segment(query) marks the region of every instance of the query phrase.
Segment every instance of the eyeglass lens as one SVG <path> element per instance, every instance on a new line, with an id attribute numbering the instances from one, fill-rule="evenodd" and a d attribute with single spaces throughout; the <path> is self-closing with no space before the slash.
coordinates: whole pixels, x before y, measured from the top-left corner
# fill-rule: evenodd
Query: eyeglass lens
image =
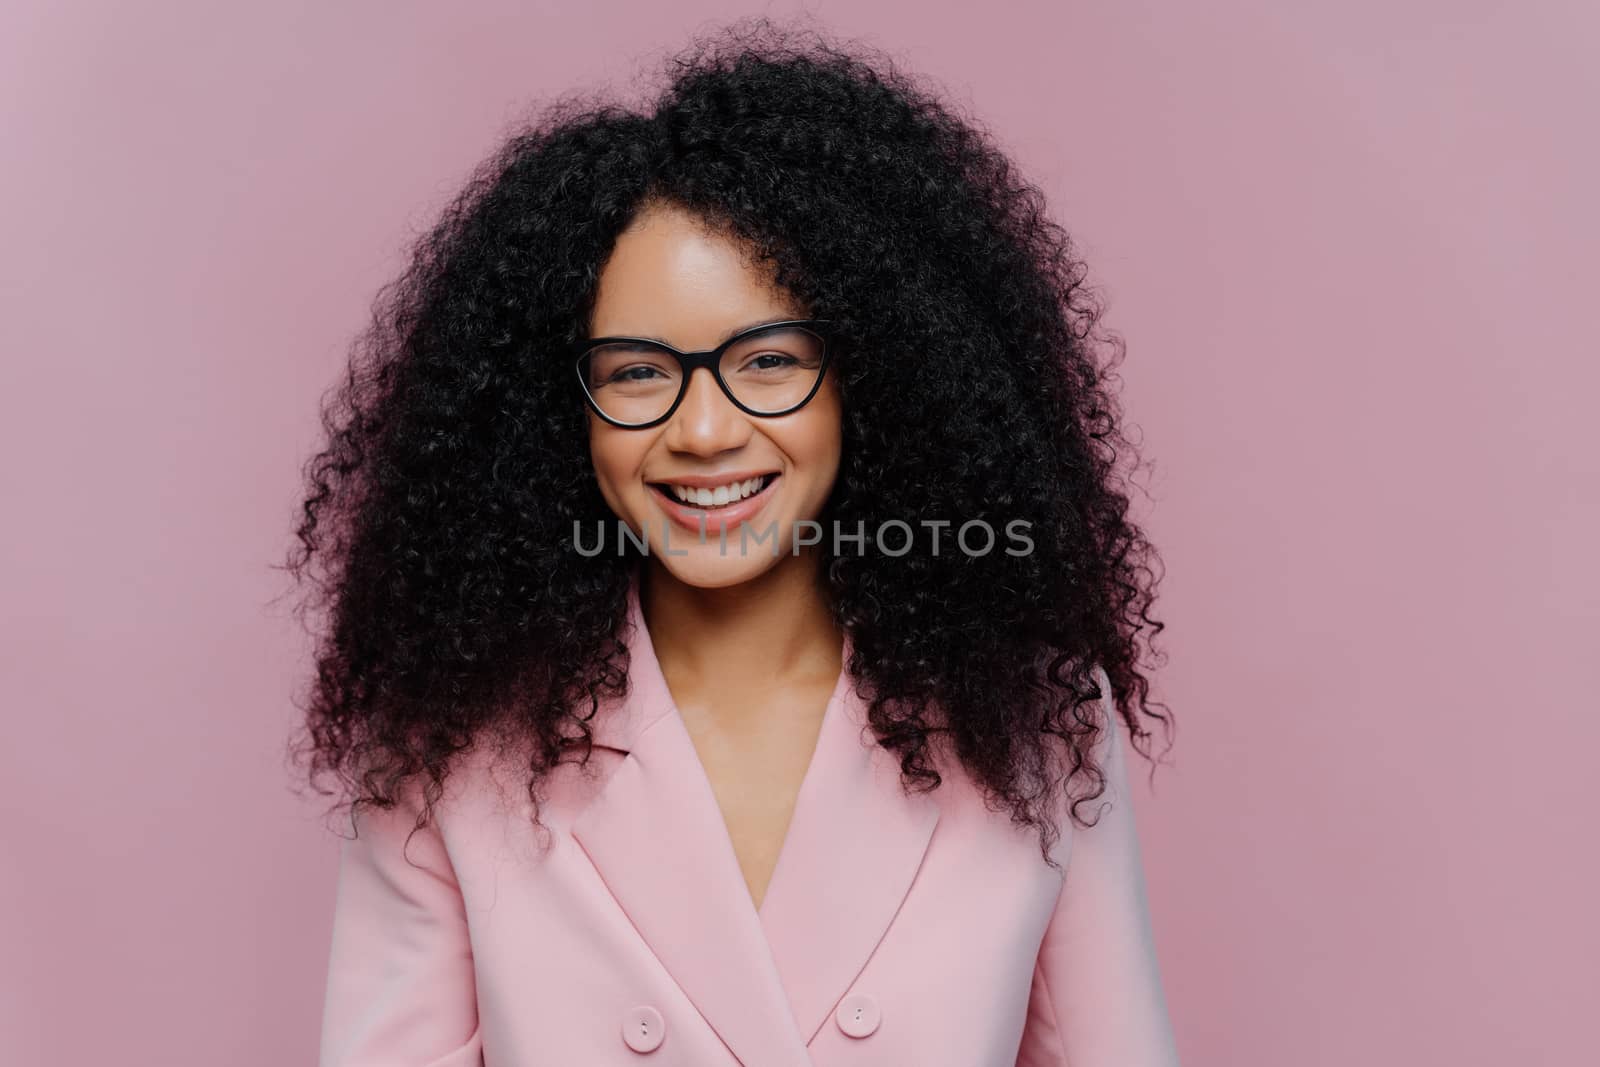
<path id="1" fill-rule="evenodd" d="M 825 341 L 812 330 L 793 326 L 760 331 L 739 340 L 723 353 L 718 364 L 722 380 L 737 402 L 758 413 L 779 413 L 799 405 L 814 388 L 824 363 Z M 608 342 L 588 349 L 579 361 L 579 371 L 588 394 L 607 417 L 623 423 L 645 423 L 661 417 L 672 405 L 682 388 L 683 368 L 670 352 L 653 346 Z"/>

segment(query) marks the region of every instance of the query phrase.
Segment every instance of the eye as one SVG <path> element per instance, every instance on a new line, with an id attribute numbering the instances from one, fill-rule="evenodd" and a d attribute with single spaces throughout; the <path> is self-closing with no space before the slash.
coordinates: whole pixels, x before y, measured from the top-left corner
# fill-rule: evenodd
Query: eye
<path id="1" fill-rule="evenodd" d="M 667 377 L 657 367 L 647 364 L 635 364 L 609 373 L 604 380 L 608 382 L 639 381 L 648 380 L 653 377 Z"/>
<path id="2" fill-rule="evenodd" d="M 798 361 L 795 357 L 786 353 L 774 351 L 769 351 L 750 356 L 740 369 L 748 370 L 768 371 L 782 369 L 796 365 Z"/>

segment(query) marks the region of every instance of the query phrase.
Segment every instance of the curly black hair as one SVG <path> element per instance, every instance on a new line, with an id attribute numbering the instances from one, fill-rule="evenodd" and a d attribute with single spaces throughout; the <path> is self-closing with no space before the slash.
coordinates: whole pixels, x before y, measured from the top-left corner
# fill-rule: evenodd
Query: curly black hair
<path id="1" fill-rule="evenodd" d="M 427 819 L 455 756 L 491 735 L 524 741 L 529 798 L 562 758 L 589 758 L 589 715 L 627 688 L 627 648 L 621 639 L 635 555 L 579 557 L 574 528 L 615 521 L 599 492 L 587 448 L 585 413 L 565 351 L 585 333 L 598 277 L 616 238 L 645 204 L 687 207 L 773 264 L 778 282 L 847 339 L 836 358 L 843 409 L 841 468 L 823 517 L 849 530 L 922 515 L 1030 523 L 1031 553 L 823 553 L 822 575 L 835 619 L 852 637 L 851 677 L 871 693 L 870 720 L 879 743 L 897 755 L 907 789 L 937 787 L 936 753 L 949 751 L 1016 825 L 1037 827 L 1047 860 L 1059 833 L 1051 791 L 1061 788 L 1072 812 L 1104 792 L 1104 769 L 1090 756 L 1103 723 L 1091 666 L 1102 666 L 1139 751 L 1150 756 L 1138 711 L 1172 725 L 1152 704 L 1138 661 L 1164 625 L 1151 617 L 1155 552 L 1132 520 L 1118 459 L 1134 456 L 1108 383 L 1125 345 L 1099 327 L 1103 309 L 1068 236 L 986 131 L 877 51 L 756 16 L 702 34 L 666 62 L 667 85 L 642 112 L 579 91 L 557 98 L 482 164 L 375 302 L 372 320 L 352 348 L 348 377 L 322 401 L 326 447 L 309 462 L 289 571 L 313 588 L 302 609 L 326 609 L 303 725 L 289 749 L 316 780 L 335 775 L 344 801 L 391 807 L 403 782 L 420 775 Z"/>

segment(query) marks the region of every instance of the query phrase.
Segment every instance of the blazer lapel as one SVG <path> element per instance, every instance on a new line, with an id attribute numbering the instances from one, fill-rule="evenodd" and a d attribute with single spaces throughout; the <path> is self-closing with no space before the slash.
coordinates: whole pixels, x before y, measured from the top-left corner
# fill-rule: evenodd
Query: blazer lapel
<path id="1" fill-rule="evenodd" d="M 592 725 L 595 742 L 629 753 L 594 800 L 576 816 L 570 831 L 660 962 L 738 1059 L 751 1067 L 811 1064 L 805 1048 L 869 959 L 910 889 L 938 819 L 938 807 L 926 793 L 908 797 L 900 786 L 898 761 L 877 746 L 865 719 L 865 703 L 849 681 L 850 640 L 845 636 L 842 672 L 827 706 L 817 745 L 797 796 L 789 828 L 759 913 L 752 903 L 711 785 L 666 685 L 643 619 L 636 578 L 629 596 L 630 693 L 601 712 Z"/>
<path id="2" fill-rule="evenodd" d="M 898 760 L 876 744 L 865 715 L 867 704 L 856 692 L 845 669 L 828 706 L 813 758 L 798 795 L 792 819 L 759 915 L 803 1040 L 809 1043 L 866 964 L 897 913 L 922 862 L 940 814 L 929 794 L 906 795 L 901 786 Z M 851 646 L 846 635 L 844 664 L 848 665 Z"/>
<path id="3" fill-rule="evenodd" d="M 592 728 L 595 742 L 630 753 L 594 799 L 574 819 L 570 830 L 650 949 L 739 1061 L 747 1065 L 810 1065 L 712 788 L 662 675 L 639 608 L 636 582 L 629 609 L 630 693 L 619 705 L 603 709 Z"/>

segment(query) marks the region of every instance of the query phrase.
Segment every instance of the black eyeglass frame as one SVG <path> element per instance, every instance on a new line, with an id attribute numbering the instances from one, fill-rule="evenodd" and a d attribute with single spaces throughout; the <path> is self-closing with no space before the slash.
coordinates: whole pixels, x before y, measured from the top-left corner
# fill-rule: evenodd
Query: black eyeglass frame
<path id="1" fill-rule="evenodd" d="M 659 425 L 671 418 L 686 396 L 693 372 L 702 367 L 708 370 L 725 397 L 741 411 L 754 417 L 773 418 L 791 414 L 808 404 L 823 383 L 833 353 L 834 339 L 831 330 L 834 319 L 793 319 L 760 324 L 731 336 L 714 349 L 686 353 L 655 339 L 620 336 L 610 336 L 582 339 L 571 346 L 570 353 L 585 402 L 596 415 L 609 424 L 623 429 L 646 429 Z M 770 412 L 751 409 L 736 398 L 720 374 L 720 358 L 730 347 L 752 336 L 769 331 L 795 327 L 807 329 L 823 341 L 822 357 L 815 381 L 805 397 L 793 405 L 780 411 Z M 619 421 L 606 414 L 591 394 L 583 375 L 583 360 L 591 348 L 610 343 L 623 343 L 662 350 L 675 356 L 683 372 L 678 394 L 662 415 L 647 422 L 633 423 Z"/>

